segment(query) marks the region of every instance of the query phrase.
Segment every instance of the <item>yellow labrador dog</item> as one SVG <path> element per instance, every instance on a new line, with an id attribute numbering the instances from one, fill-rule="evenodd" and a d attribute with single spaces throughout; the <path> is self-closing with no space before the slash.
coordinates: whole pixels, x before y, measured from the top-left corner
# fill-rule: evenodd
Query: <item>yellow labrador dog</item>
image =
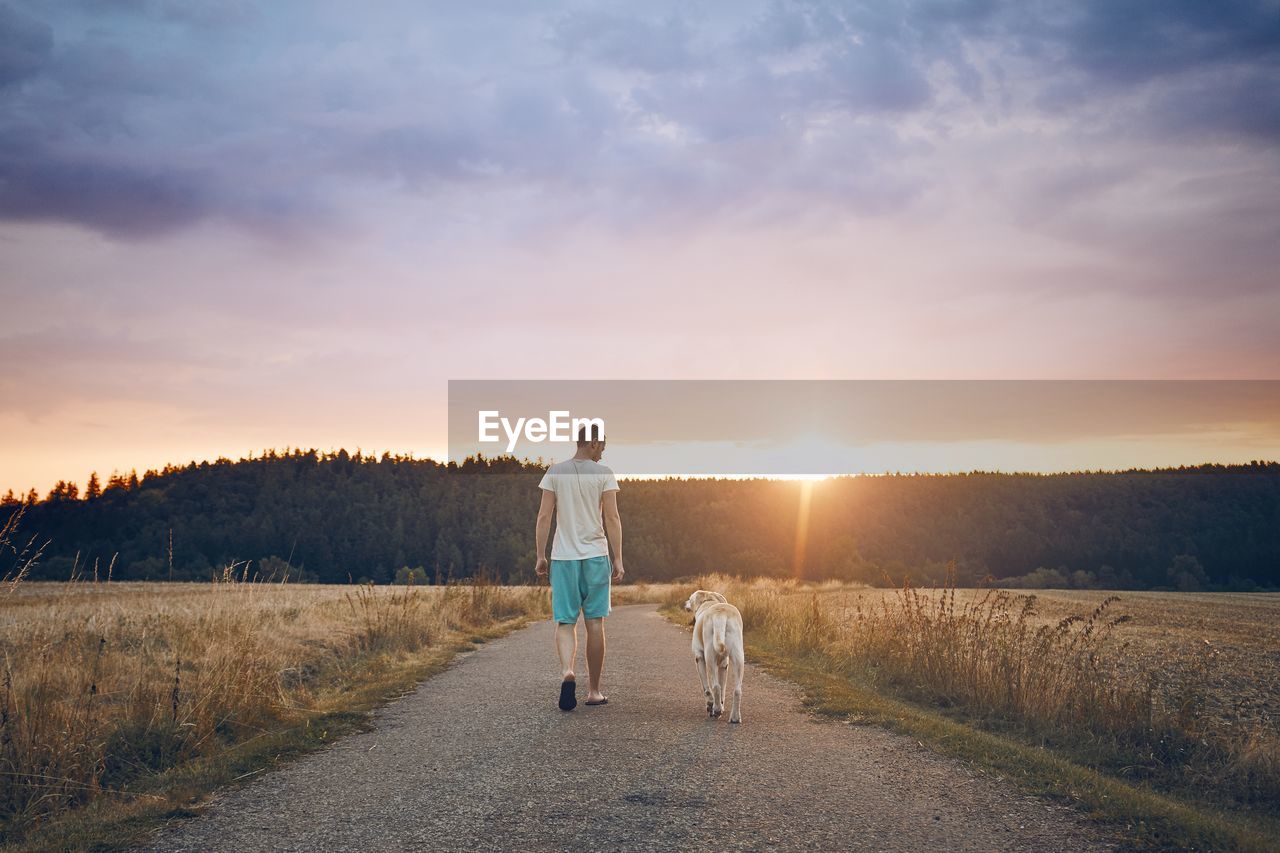
<path id="1" fill-rule="evenodd" d="M 709 717 L 718 718 L 723 714 L 729 670 L 733 671 L 732 705 L 729 719 L 731 723 L 741 723 L 741 696 L 744 671 L 743 630 L 741 614 L 721 593 L 697 589 L 686 602 L 683 609 L 695 613 L 692 646 L 693 654 L 704 691 Z M 711 670 L 712 660 L 716 670 Z"/>

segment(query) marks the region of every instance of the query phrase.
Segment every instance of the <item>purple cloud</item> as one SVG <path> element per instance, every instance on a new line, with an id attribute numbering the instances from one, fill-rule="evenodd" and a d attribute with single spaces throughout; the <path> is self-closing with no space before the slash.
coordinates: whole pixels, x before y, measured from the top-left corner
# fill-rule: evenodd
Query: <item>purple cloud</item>
<path id="1" fill-rule="evenodd" d="M 1280 20 L 1264 2 L 1184 3 L 902 3 L 780 2 L 630 9 L 610 4 L 422 11 L 416 4 L 395 4 L 355 16 L 346 5 L 280 4 L 258 10 L 236 4 L 110 3 L 0 5 L 0 217 L 16 221 L 63 221 L 124 239 L 145 239 L 216 219 L 254 231 L 326 229 L 352 212 L 350 197 L 389 192 L 430 199 L 462 188 L 481 194 L 533 193 L 552 203 L 536 219 L 612 220 L 631 227 L 649 220 L 703 219 L 748 205 L 759 214 L 791 216 L 796 197 L 838 215 L 892 215 L 907 210 L 952 174 L 953 140 L 978 125 L 998 130 L 1051 120 L 1067 145 L 1086 134 L 1096 171 L 1115 172 L 1110 156 L 1136 136 L 1187 148 L 1224 141 L 1272 149 L 1280 136 Z M 1085 182 L 1079 194 L 1105 189 Z"/>
<path id="2" fill-rule="evenodd" d="M 0 87 L 8 86 L 37 75 L 47 64 L 52 53 L 53 41 L 52 30 L 47 24 L 7 5 L 0 5 Z"/>

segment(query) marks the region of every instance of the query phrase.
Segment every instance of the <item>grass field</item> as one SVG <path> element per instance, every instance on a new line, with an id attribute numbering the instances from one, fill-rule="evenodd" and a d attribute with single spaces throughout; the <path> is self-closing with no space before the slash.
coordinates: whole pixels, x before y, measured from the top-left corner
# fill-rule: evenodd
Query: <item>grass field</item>
<path id="1" fill-rule="evenodd" d="M 1074 615 L 1088 615 L 1111 596 L 1119 597 L 1107 609 L 1111 617 L 1127 617 L 1102 648 L 1117 677 L 1140 683 L 1154 674 L 1158 707 L 1178 708 L 1196 693 L 1207 721 L 1215 725 L 1280 725 L 1280 593 L 1184 593 L 1180 592 L 1059 590 L 1017 590 L 1014 594 L 1035 596 L 1035 609 L 1029 621 L 1035 627 L 1051 627 Z M 853 615 L 860 609 L 869 615 L 887 604 L 894 605 L 902 594 L 896 590 L 826 585 L 817 588 L 825 606 Z M 983 591 L 956 590 L 958 605 L 975 603 Z M 803 591 L 794 588 L 789 595 L 804 595 Z"/>
<path id="2" fill-rule="evenodd" d="M 874 589 L 830 583 L 817 585 L 708 576 L 697 583 L 723 592 L 742 610 L 749 643 L 759 660 L 806 686 L 817 709 L 902 730 L 995 772 L 1024 779 L 1032 789 L 1074 800 L 1101 817 L 1129 826 L 1140 844 L 1254 845 L 1280 828 L 1280 730 L 1277 725 L 1280 595 L 1125 592 Z M 673 604 L 689 591 L 678 587 L 667 600 Z"/>
<path id="3" fill-rule="evenodd" d="M 549 611 L 547 590 L 487 585 L 435 587 L 311 586 L 227 581 L 214 584 L 80 583 L 50 584 L 20 583 L 0 594 L 0 648 L 3 652 L 3 682 L 0 686 L 0 840 L 46 848 L 82 848 L 104 840 L 127 838 L 131 828 L 183 810 L 208 790 L 361 726 L 369 710 L 444 665 L 458 651 Z"/>
<path id="4" fill-rule="evenodd" d="M 968 590 L 921 591 L 709 577 L 699 583 L 722 590 L 742 609 L 755 657 L 807 687 L 816 709 L 895 728 L 1039 792 L 1075 800 L 1106 819 L 1158 827 L 1133 836 L 1152 843 L 1232 844 L 1276 828 L 1280 694 L 1280 595 L 1172 593 L 1055 591 L 1004 593 Z M 214 584 L 79 583 L 13 585 L 0 598 L 0 645 L 4 664 L 0 701 L 0 788 L 4 841 L 23 847 L 77 847 L 129 838 L 166 815 L 183 814 L 206 792 L 362 726 L 369 710 L 444 665 L 456 652 L 547 612 L 547 589 L 491 586 L 405 587 L 281 585 L 228 581 Z M 683 600 L 693 584 L 617 587 L 614 604 Z"/>
<path id="5" fill-rule="evenodd" d="M 1167 707 L 1175 707 L 1197 691 L 1202 697 L 1205 716 L 1216 725 L 1256 726 L 1262 730 L 1280 725 L 1280 593 L 1194 593 L 1133 591 L 1120 593 L 1114 609 L 1131 617 L 1116 638 L 1122 646 L 1114 660 L 1123 676 L 1139 680 L 1147 673 L 1156 672 L 1161 701 Z M 1035 590 L 1039 622 L 1053 623 L 1074 613 L 1092 611 L 1109 593 L 1097 591 Z"/>

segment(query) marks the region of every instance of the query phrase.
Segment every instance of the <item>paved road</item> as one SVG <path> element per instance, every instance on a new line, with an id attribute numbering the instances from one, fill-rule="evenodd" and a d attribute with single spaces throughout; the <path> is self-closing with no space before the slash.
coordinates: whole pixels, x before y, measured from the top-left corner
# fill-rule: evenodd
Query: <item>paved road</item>
<path id="1" fill-rule="evenodd" d="M 1097 849 L 1105 844 L 1074 812 L 1029 798 L 885 730 L 811 719 L 801 709 L 795 689 L 751 667 L 746 675 L 742 726 L 707 719 L 686 633 L 643 605 L 616 609 L 608 621 L 609 653 L 605 687 L 611 704 L 563 713 L 556 708 L 558 682 L 550 623 L 542 622 L 482 647 L 377 714 L 374 727 L 217 797 L 203 816 L 169 826 L 155 839 L 154 850 L 561 850 L 758 848 L 763 849 L 992 850 Z"/>

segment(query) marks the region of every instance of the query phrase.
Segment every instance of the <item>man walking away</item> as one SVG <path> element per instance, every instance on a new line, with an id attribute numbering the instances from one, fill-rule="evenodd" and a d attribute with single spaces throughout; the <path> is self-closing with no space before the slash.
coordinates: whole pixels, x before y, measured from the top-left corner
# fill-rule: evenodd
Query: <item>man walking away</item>
<path id="1" fill-rule="evenodd" d="M 608 702 L 600 687 L 605 655 L 604 617 L 611 611 L 611 580 L 623 579 L 622 526 L 617 505 L 618 483 L 613 471 L 599 463 L 606 442 L 596 426 L 589 437 L 586 428 L 579 430 L 575 457 L 552 465 L 540 483 L 542 496 L 536 524 L 537 576 L 548 574 L 546 547 L 554 512 L 558 519 L 549 565 L 553 614 L 556 623 L 556 643 L 562 674 L 559 707 L 568 712 L 577 706 L 574 666 L 578 644 L 576 625 L 580 611 L 584 618 L 587 638 L 586 653 L 589 675 L 588 705 L 602 705 Z"/>

